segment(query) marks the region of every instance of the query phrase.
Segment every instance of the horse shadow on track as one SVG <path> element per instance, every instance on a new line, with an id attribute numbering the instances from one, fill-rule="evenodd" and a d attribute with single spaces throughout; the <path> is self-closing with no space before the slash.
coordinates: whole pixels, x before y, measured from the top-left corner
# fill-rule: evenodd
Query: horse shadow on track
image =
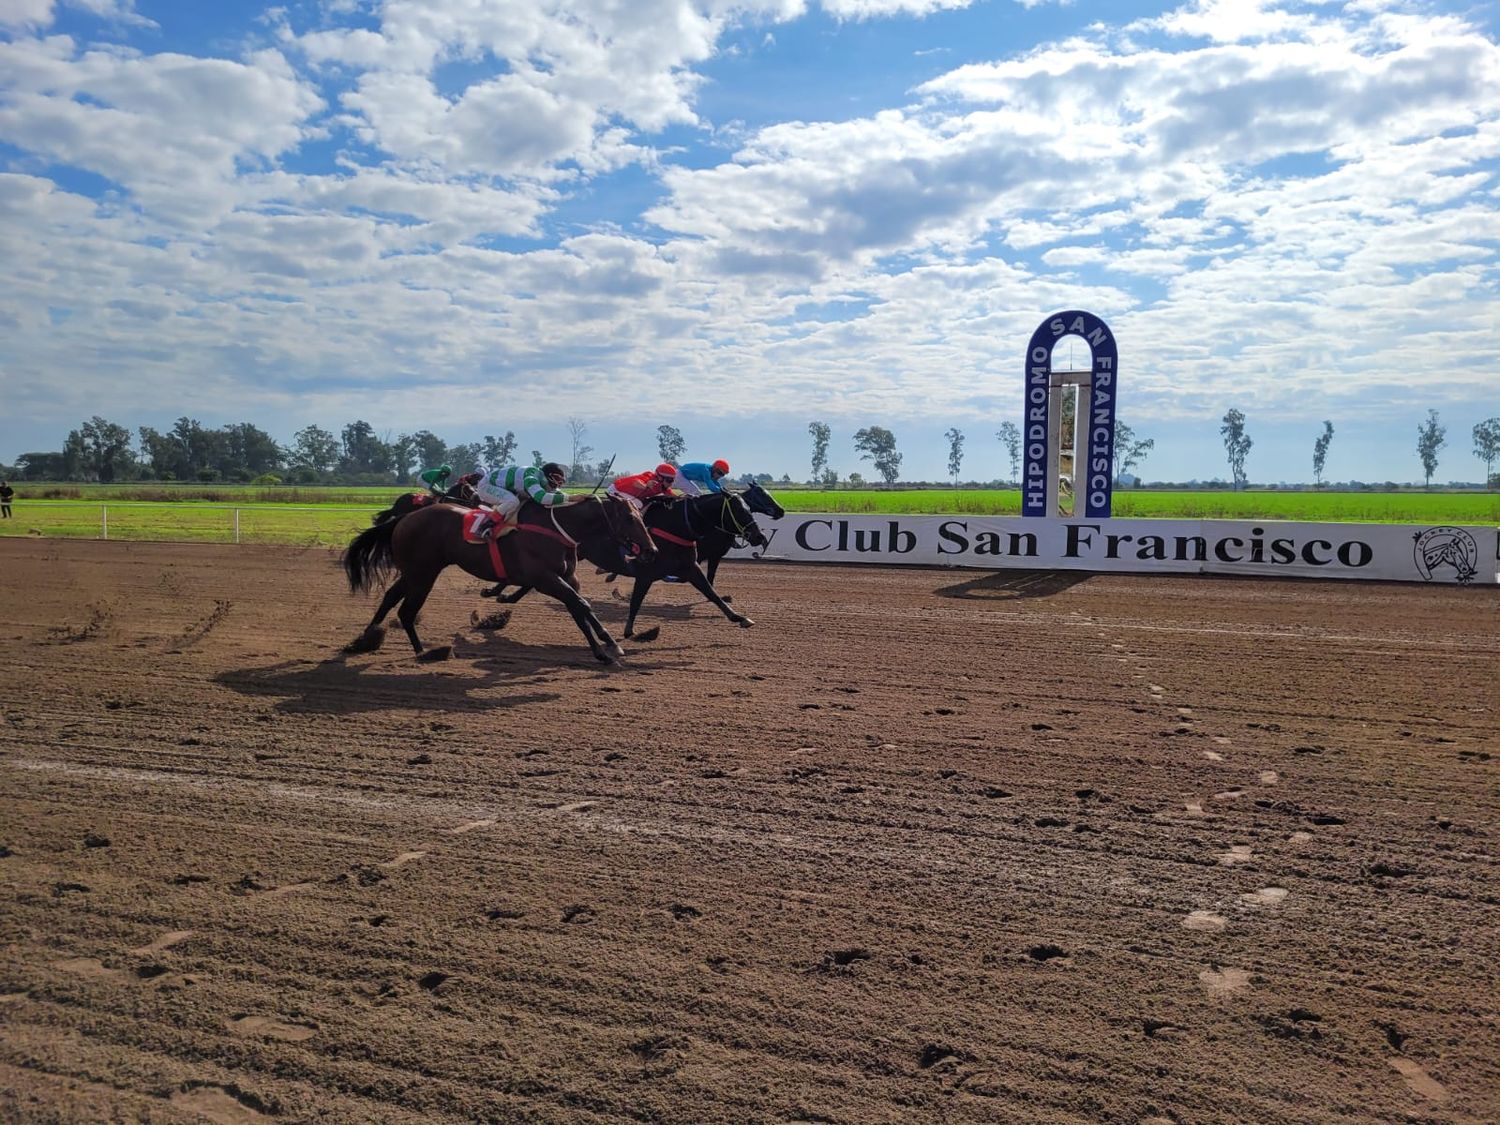
<path id="1" fill-rule="evenodd" d="M 1031 570 L 1027 569 L 992 572 L 957 584 L 938 588 L 932 592 L 940 596 L 964 600 L 986 600 L 999 601 L 1049 597 L 1065 591 L 1090 579 L 1094 575 L 1084 571 Z"/>
<path id="2" fill-rule="evenodd" d="M 443 665 L 419 665 L 409 658 L 368 660 L 339 653 L 316 663 L 292 659 L 267 666 L 227 670 L 214 677 L 214 681 L 242 695 L 277 698 L 274 710 L 286 714 L 319 714 L 342 715 L 398 709 L 462 712 L 509 710 L 560 700 L 564 692 L 539 689 L 558 682 L 551 672 L 574 671 L 584 674 L 584 681 L 570 684 L 570 693 L 583 696 L 618 673 L 590 661 L 587 650 L 575 645 L 528 645 L 490 638 L 464 641 L 462 653 L 448 666 L 483 672 L 481 677 L 438 672 Z M 659 662 L 644 663 L 627 658 L 628 669 L 649 671 L 668 666 Z"/>

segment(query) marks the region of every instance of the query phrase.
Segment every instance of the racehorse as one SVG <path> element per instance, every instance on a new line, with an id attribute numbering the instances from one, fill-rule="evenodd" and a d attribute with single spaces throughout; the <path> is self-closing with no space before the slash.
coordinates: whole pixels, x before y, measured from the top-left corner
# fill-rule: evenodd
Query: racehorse
<path id="1" fill-rule="evenodd" d="M 654 582 L 667 577 L 685 578 L 730 619 L 746 629 L 755 623 L 749 618 L 732 610 L 697 566 L 696 554 L 702 540 L 712 533 L 742 539 L 757 547 L 769 542 L 755 521 L 743 497 L 728 491 L 688 498 L 648 500 L 643 518 L 657 549 L 654 555 L 631 560 L 624 557 L 617 545 L 596 537 L 582 541 L 578 554 L 611 575 L 623 573 L 635 578 L 625 632 L 626 639 L 634 638 L 633 624 L 646 593 Z M 525 585 L 509 595 L 500 595 L 498 587 L 485 593 L 508 605 L 517 602 L 529 592 Z M 641 633 L 639 640 L 653 640 L 657 633 L 654 628 Z"/>
<path id="2" fill-rule="evenodd" d="M 367 652 L 379 648 L 384 638 L 383 618 L 399 604 L 398 617 L 419 660 L 447 659 L 451 645 L 425 652 L 415 629 L 415 621 L 439 574 L 452 564 L 483 580 L 522 583 L 564 603 L 574 618 L 597 660 L 616 663 L 624 653 L 578 592 L 572 573 L 578 544 L 584 539 L 611 544 L 611 550 L 634 545 L 645 559 L 655 558 L 656 549 L 640 516 L 627 501 L 614 497 L 589 497 L 575 503 L 549 508 L 527 502 L 520 508 L 517 528 L 499 540 L 500 572 L 492 562 L 490 543 L 469 543 L 462 532 L 466 509 L 446 504 L 429 504 L 401 518 L 378 523 L 358 534 L 343 555 L 343 564 L 352 592 L 365 590 L 391 569 L 399 572 L 361 636 L 345 647 L 347 652 Z"/>
<path id="3" fill-rule="evenodd" d="M 479 502 L 478 495 L 473 486 L 462 478 L 444 492 L 429 491 L 404 493 L 388 508 L 372 517 L 372 524 L 380 524 L 403 517 L 422 507 L 437 503 L 452 503 L 467 508 L 475 508 Z"/>
<path id="4" fill-rule="evenodd" d="M 709 585 L 713 586 L 719 564 L 727 553 L 738 541 L 738 536 L 725 531 L 712 530 L 698 541 L 697 556 L 699 564 L 705 564 L 706 575 Z M 764 515 L 779 520 L 785 515 L 785 510 L 761 485 L 752 482 L 740 495 L 751 512 Z M 722 595 L 726 602 L 733 601 L 729 595 Z"/>

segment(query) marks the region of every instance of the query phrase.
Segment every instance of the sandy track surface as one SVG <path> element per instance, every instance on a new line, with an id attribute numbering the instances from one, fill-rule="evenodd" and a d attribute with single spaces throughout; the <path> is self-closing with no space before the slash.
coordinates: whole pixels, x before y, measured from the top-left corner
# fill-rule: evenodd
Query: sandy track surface
<path id="1" fill-rule="evenodd" d="M 8 1121 L 1277 1121 L 1479 1121 L 1500 1119 L 1496 836 L 1500 759 L 1500 600 L 1493 589 L 728 564 L 719 583 L 758 624 L 741 631 L 683 588 L 656 588 L 640 623 L 663 631 L 615 671 L 595 666 L 562 609 L 530 598 L 501 633 L 468 628 L 480 583 L 450 572 L 422 614 L 426 640 L 457 645 L 452 662 L 416 665 L 398 630 L 379 653 L 342 657 L 373 605 L 348 595 L 327 551 L 11 540 L 3 543 L 5 691 L 0 729 L 0 1117 Z M 594 578 L 584 583 L 609 627 L 621 628 L 624 609 Z"/>

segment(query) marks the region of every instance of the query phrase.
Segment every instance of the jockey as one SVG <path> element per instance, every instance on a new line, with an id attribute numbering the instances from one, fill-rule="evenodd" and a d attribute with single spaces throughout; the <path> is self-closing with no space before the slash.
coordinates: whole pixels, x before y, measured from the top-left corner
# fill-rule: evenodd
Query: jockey
<path id="1" fill-rule="evenodd" d="M 559 490 L 566 478 L 566 471 L 558 464 L 550 462 L 541 466 L 511 466 L 486 472 L 475 487 L 479 498 L 503 524 L 513 522 L 524 499 L 546 507 L 552 507 L 568 503 L 568 495 Z M 488 518 L 481 516 L 472 529 L 487 538 L 493 531 Z"/>
<path id="2" fill-rule="evenodd" d="M 420 473 L 419 477 L 433 493 L 441 493 L 447 488 L 447 482 L 453 471 L 449 465 L 443 464 L 436 467 L 427 469 Z"/>
<path id="3" fill-rule="evenodd" d="M 619 477 L 612 482 L 607 490 L 608 494 L 627 499 L 639 511 L 644 511 L 646 501 L 659 498 L 671 498 L 677 495 L 672 486 L 678 475 L 677 469 L 669 463 L 663 462 L 653 470 Z"/>
<path id="4" fill-rule="evenodd" d="M 677 487 L 689 497 L 708 493 L 722 493 L 724 489 L 720 482 L 729 472 L 729 466 L 726 460 L 718 459 L 711 463 L 693 462 L 683 464 L 678 468 Z"/>

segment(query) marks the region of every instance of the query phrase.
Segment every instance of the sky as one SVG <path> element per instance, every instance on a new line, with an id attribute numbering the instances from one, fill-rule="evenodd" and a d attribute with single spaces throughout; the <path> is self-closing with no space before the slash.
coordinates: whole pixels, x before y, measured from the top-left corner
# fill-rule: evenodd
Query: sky
<path id="1" fill-rule="evenodd" d="M 1449 433 L 1435 480 L 1480 480 L 1470 430 L 1500 408 L 1500 2 L 1286 0 L 433 0 L 0 0 L 0 461 L 50 448 L 95 413 L 130 427 L 253 422 L 284 441 L 310 422 L 335 432 L 357 418 L 390 435 L 427 428 L 454 444 L 513 429 L 523 449 L 566 458 L 569 417 L 586 421 L 590 445 L 631 469 L 655 462 L 657 425 L 677 426 L 694 457 L 800 479 L 809 472 L 811 420 L 831 426 L 830 466 L 874 476 L 851 446 L 861 426 L 893 430 L 907 479 L 945 479 L 950 427 L 964 433 L 963 478 L 1010 477 L 997 427 L 1020 418 L 1026 342 L 1050 313 L 1078 307 L 1106 320 L 1119 346 L 1119 418 L 1157 446 L 1138 471 L 1149 480 L 1228 477 L 1220 420 L 1232 406 L 1245 414 L 1251 481 L 1309 481 L 1314 441 L 1331 420 L 1328 480 L 1421 480 L 1416 428 L 1434 408 Z"/>

